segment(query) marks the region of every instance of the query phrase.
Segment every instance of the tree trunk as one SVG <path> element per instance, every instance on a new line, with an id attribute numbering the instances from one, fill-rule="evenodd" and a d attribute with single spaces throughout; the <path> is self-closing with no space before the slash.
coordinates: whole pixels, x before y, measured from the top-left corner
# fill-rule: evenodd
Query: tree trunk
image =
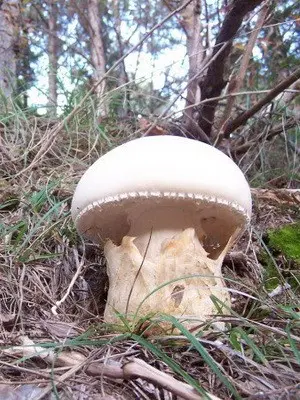
<path id="1" fill-rule="evenodd" d="M 125 86 L 129 83 L 129 78 L 127 73 L 125 63 L 123 59 L 119 66 L 119 70 L 118 83 L 122 88 L 121 93 L 124 93 L 124 100 L 121 105 L 121 107 L 118 107 L 118 115 L 121 119 L 128 115 L 130 108 L 130 99 L 128 87 Z M 122 40 L 121 24 L 120 9 L 120 5 L 118 0 L 112 0 L 113 7 L 114 21 L 114 28 L 116 35 L 118 46 L 119 58 L 123 57 L 125 53 L 123 39 Z"/>
<path id="2" fill-rule="evenodd" d="M 106 70 L 106 62 L 104 50 L 104 47 L 101 30 L 101 20 L 98 0 L 88 0 L 88 13 L 89 25 L 88 29 L 91 40 L 91 59 L 94 70 L 94 81 L 97 82 L 101 80 L 105 74 Z M 107 105 L 103 99 L 105 92 L 105 79 L 95 89 L 99 102 L 99 106 L 98 111 L 101 116 L 106 116 L 108 113 Z"/>
<path id="3" fill-rule="evenodd" d="M 0 94 L 7 98 L 11 97 L 16 86 L 16 61 L 17 57 L 16 54 L 19 29 L 20 5 L 18 0 L 5 0 L 0 3 Z"/>
<path id="4" fill-rule="evenodd" d="M 195 138 L 207 143 L 211 143 L 209 139 L 199 127 L 197 122 L 196 107 L 191 107 L 200 101 L 201 95 L 199 84 L 200 76 L 199 76 L 204 58 L 204 51 L 201 34 L 201 22 L 200 18 L 201 14 L 201 0 L 193 0 L 180 11 L 180 17 L 178 21 L 186 35 L 186 39 L 187 53 L 189 62 L 188 77 L 186 104 L 186 108 L 183 114 L 183 125 L 184 135 L 188 137 Z M 164 3 L 171 12 L 174 11 L 174 4 L 169 0 L 164 0 Z"/>
<path id="5" fill-rule="evenodd" d="M 204 77 L 199 84 L 201 92 L 201 100 L 206 100 L 219 97 L 226 84 L 225 76 L 226 70 L 226 63 L 232 47 L 232 43 L 235 36 L 242 24 L 245 16 L 263 2 L 263 0 L 254 0 L 250 1 L 246 0 L 235 0 L 231 2 L 221 28 L 217 36 L 215 45 L 213 51 L 213 58 Z M 212 100 L 211 102 L 207 102 L 199 108 L 199 112 L 198 125 L 201 131 L 205 133 L 207 137 L 211 138 L 212 134 L 212 129 L 214 122 L 216 108 L 218 104 L 218 100 Z"/>
<path id="6" fill-rule="evenodd" d="M 188 107 L 196 103 L 200 100 L 200 90 L 198 85 L 199 77 L 199 72 L 201 68 L 201 64 L 203 59 L 203 49 L 201 37 L 201 23 L 200 19 L 201 9 L 201 0 L 193 0 L 184 10 L 182 24 L 186 33 L 187 41 L 187 52 L 189 61 L 188 82 L 187 90 L 186 107 Z M 185 112 L 185 124 L 188 131 L 189 129 L 190 122 L 193 119 L 194 109 L 189 107 Z"/>
<path id="7" fill-rule="evenodd" d="M 57 23 L 58 11 L 57 4 L 55 0 L 48 0 L 49 14 L 49 22 L 48 45 L 49 71 L 48 72 L 49 96 L 48 106 L 49 108 L 49 114 L 55 116 L 57 109 L 57 81 L 58 59 L 58 46 L 57 27 Z"/>

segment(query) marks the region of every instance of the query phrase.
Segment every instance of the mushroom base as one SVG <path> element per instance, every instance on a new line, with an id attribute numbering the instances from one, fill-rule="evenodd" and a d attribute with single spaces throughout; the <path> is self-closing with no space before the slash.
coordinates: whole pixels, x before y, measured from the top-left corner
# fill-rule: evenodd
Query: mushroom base
<path id="1" fill-rule="evenodd" d="M 123 314 L 126 318 L 137 322 L 139 318 L 159 314 L 167 314 L 178 317 L 187 329 L 194 329 L 219 311 L 211 299 L 212 294 L 230 307 L 230 297 L 223 280 L 221 272 L 222 261 L 231 243 L 231 239 L 218 258 L 214 260 L 208 257 L 193 228 L 188 228 L 181 232 L 172 235 L 161 243 L 159 256 L 155 263 L 151 257 L 147 259 L 147 253 L 142 255 L 135 243 L 136 238 L 129 236 L 124 237 L 120 246 L 117 246 L 108 240 L 104 248 L 109 279 L 109 288 L 106 308 L 104 315 L 105 321 L 111 323 L 120 322 L 115 312 Z M 225 326 L 221 323 L 218 327 L 222 329 Z"/>

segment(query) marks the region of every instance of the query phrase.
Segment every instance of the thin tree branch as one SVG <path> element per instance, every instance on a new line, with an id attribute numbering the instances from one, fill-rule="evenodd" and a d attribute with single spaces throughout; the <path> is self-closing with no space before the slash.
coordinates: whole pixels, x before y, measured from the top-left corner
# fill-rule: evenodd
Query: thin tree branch
<path id="1" fill-rule="evenodd" d="M 162 113 L 157 117 L 153 123 L 149 128 L 144 134 L 145 137 L 159 120 L 163 118 L 172 107 L 175 103 L 182 95 L 187 88 L 191 81 L 192 80 L 188 80 L 186 86 L 182 88 L 180 92 L 176 97 Z M 198 125 L 195 129 L 196 123 L 194 120 L 194 125 L 192 126 L 193 130 L 193 135 L 189 134 L 185 136 L 198 140 L 202 141 L 206 143 L 211 144 L 210 138 L 206 134 Z M 218 56 L 225 48 L 228 45 L 225 42 L 218 50 L 216 54 L 204 60 L 203 64 L 200 69 L 196 76 L 192 77 L 193 80 L 200 76 Z M 194 105 L 189 106 L 194 108 Z M 184 126 L 182 131 L 185 131 Z M 186 108 L 182 109 L 185 110 Z"/>
<path id="2" fill-rule="evenodd" d="M 293 128 L 297 126 L 297 122 L 294 118 L 290 118 L 283 124 L 282 122 L 274 126 L 267 134 L 263 133 L 261 135 L 257 135 L 253 138 L 250 140 L 245 142 L 245 143 L 238 145 L 237 143 L 234 147 L 234 143 L 232 143 L 232 145 L 231 152 L 236 155 L 244 154 L 247 151 L 253 146 L 257 146 L 257 143 L 261 141 L 263 139 L 267 140 L 271 140 L 273 138 L 278 135 L 281 135 L 283 131 L 284 132 Z M 299 153 L 296 151 L 300 149 L 294 149 L 297 154 Z"/>
<path id="3" fill-rule="evenodd" d="M 224 50 L 215 60 L 211 65 L 207 72 L 205 79 L 200 83 L 201 95 L 202 100 L 214 97 L 218 97 L 226 84 L 224 80 L 225 68 L 225 64 L 232 47 L 232 42 L 246 15 L 248 13 L 255 9 L 264 0 L 254 0 L 250 1 L 246 0 L 234 0 L 230 9 L 225 18 L 222 26 L 216 40 L 216 43 L 213 50 L 214 55 L 224 43 L 229 43 Z M 198 120 L 198 124 L 205 133 L 210 137 L 215 111 L 218 101 L 214 101 L 201 108 Z"/>
<path id="4" fill-rule="evenodd" d="M 281 82 L 271 90 L 270 90 L 268 94 L 259 101 L 249 110 L 248 110 L 226 125 L 224 132 L 223 138 L 228 138 L 232 132 L 240 126 L 245 124 L 248 120 L 250 118 L 263 108 L 267 104 L 271 102 L 278 94 L 282 92 L 300 78 L 300 68 L 299 68 L 287 78 Z"/>

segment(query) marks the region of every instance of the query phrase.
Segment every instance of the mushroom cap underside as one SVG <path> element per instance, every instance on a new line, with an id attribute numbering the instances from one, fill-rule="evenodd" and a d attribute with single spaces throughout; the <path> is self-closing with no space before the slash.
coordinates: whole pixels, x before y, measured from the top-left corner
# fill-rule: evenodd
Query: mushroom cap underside
<path id="1" fill-rule="evenodd" d="M 204 225 L 210 230 L 212 225 L 222 231 L 233 232 L 237 227 L 242 228 L 251 217 L 251 195 L 249 186 L 242 172 L 234 162 L 220 151 L 211 146 L 191 139 L 169 136 L 161 136 L 136 139 L 117 147 L 100 158 L 88 169 L 79 182 L 73 198 L 71 212 L 77 228 L 80 233 L 89 238 L 100 243 L 109 238 L 118 243 L 129 230 L 132 219 L 139 216 L 144 210 L 155 207 L 172 207 L 179 210 L 187 210 L 195 215 L 195 224 Z"/>

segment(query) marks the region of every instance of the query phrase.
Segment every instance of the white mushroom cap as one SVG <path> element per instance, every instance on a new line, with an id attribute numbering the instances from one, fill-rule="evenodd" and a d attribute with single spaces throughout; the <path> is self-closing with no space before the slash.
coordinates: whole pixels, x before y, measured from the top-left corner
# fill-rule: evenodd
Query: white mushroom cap
<path id="1" fill-rule="evenodd" d="M 118 147 L 109 152 L 96 161 L 84 174 L 78 184 L 73 198 L 71 212 L 77 228 L 80 233 L 97 242 L 102 242 L 109 238 L 117 243 L 128 233 L 132 218 L 137 218 L 144 208 L 163 206 L 185 208 L 195 211 L 195 224 L 199 223 L 206 232 L 218 230 L 221 234 L 227 231 L 231 234 L 238 228 L 242 229 L 250 219 L 251 213 L 251 195 L 249 186 L 243 174 L 237 165 L 223 153 L 212 146 L 190 139 L 172 136 L 153 136 L 133 140 Z"/>

